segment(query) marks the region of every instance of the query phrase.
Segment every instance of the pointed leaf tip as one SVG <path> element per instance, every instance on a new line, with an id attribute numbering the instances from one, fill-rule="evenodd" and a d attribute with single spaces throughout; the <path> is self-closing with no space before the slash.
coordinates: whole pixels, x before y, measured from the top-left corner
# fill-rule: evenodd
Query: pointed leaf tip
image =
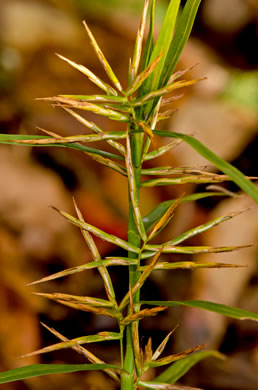
<path id="1" fill-rule="evenodd" d="M 134 49 L 134 53 L 132 62 L 130 64 L 130 70 L 131 74 L 129 74 L 130 77 L 132 81 L 134 80 L 137 74 L 139 67 L 141 58 L 142 50 L 142 46 L 144 34 L 147 18 L 147 13 L 149 5 L 149 0 L 145 0 L 141 19 L 140 25 L 138 30 Z"/>
<path id="2" fill-rule="evenodd" d="M 112 69 L 101 50 L 94 37 L 85 20 L 84 19 L 83 24 L 90 39 L 92 45 L 100 62 L 109 78 L 113 83 L 117 89 L 121 92 L 122 88 L 120 83 L 114 73 Z"/>
<path id="3" fill-rule="evenodd" d="M 96 85 L 101 89 L 105 91 L 108 94 L 117 96 L 117 92 L 109 85 L 103 81 L 91 71 L 83 65 L 75 63 L 75 62 L 57 53 L 56 54 L 59 58 L 63 60 L 76 69 L 88 77 L 90 81 L 94 83 Z"/>

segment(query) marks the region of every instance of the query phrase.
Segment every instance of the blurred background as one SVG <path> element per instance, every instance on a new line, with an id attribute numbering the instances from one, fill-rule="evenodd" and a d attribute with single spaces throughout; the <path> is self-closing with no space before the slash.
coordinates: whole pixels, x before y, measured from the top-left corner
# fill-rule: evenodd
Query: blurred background
<path id="1" fill-rule="evenodd" d="M 115 172 L 97 164 L 84 154 L 59 148 L 0 147 L 0 371 L 34 363 L 84 363 L 83 357 L 70 350 L 20 360 L 16 357 L 56 342 L 55 338 L 40 325 L 40 320 L 71 339 L 104 330 L 116 330 L 116 323 L 109 318 L 87 314 L 35 297 L 32 292 L 61 292 L 101 297 L 105 296 L 101 279 L 96 271 L 89 271 L 33 287 L 25 287 L 32 281 L 58 271 L 90 261 L 90 255 L 78 229 L 72 226 L 51 209 L 50 204 L 73 214 L 72 195 L 76 199 L 86 221 L 108 232 L 126 239 L 127 219 L 127 182 Z M 58 94 L 90 94 L 99 92 L 89 80 L 57 57 L 54 53 L 59 53 L 87 67 L 105 80 L 105 75 L 94 53 L 81 22 L 86 20 L 123 86 L 127 85 L 128 60 L 131 54 L 144 0 L 0 0 L 0 133 L 39 134 L 38 126 L 65 136 L 85 133 L 86 129 L 63 111 L 37 99 Z M 258 48 L 257 34 L 258 6 L 257 0 L 203 0 L 192 35 L 180 59 L 177 71 L 198 63 L 187 75 L 188 79 L 207 76 L 206 80 L 186 90 L 183 98 L 170 107 L 178 109 L 169 121 L 162 121 L 161 128 L 193 134 L 221 157 L 233 163 L 247 175 L 257 176 Z M 152 335 L 154 349 L 175 325 L 179 326 L 166 350 L 167 354 L 179 352 L 194 345 L 203 343 L 226 354 L 228 359 L 222 362 L 214 359 L 208 359 L 191 370 L 181 383 L 213 390 L 253 390 L 258 388 L 258 324 L 253 322 L 228 320 L 218 315 L 191 309 L 173 308 L 156 318 L 141 322 L 141 341 L 144 346 Z M 258 312 L 258 285 L 257 246 L 239 252 L 216 255 L 216 261 L 248 265 L 243 269 L 155 272 L 142 291 L 143 297 L 150 299 L 207 299 Z M 173 221 L 159 239 L 163 241 L 212 218 L 255 205 L 246 195 L 225 200 L 221 197 L 186 204 L 179 208 Z M 117 390 L 112 381 L 100 372 L 91 372 L 86 374 L 55 375 L 2 385 L 3 390 L 82 390 Z M 218 246 L 257 243 L 258 229 L 258 210 L 254 207 L 250 211 L 186 243 L 190 245 L 209 245 Z M 146 189 L 142 193 L 142 210 L 144 215 L 160 202 L 187 193 L 205 190 L 204 186 L 186 185 Z M 160 158 L 151 161 L 148 166 L 202 166 L 208 164 L 187 146 L 181 145 Z M 119 362 L 118 343 L 90 345 L 89 349 L 100 358 L 111 363 Z M 127 273 L 121 267 L 110 271 L 118 297 L 122 298 L 127 288 Z M 87 119 L 92 120 L 105 130 L 120 130 L 125 126 L 88 113 Z M 114 247 L 97 239 L 98 248 L 103 256 L 123 254 Z M 168 1 L 157 0 L 157 32 L 164 15 Z M 230 191 L 238 190 L 232 183 L 225 186 Z M 172 261 L 183 257 L 167 256 Z M 111 149 L 99 143 L 93 146 Z M 149 373 L 149 380 L 155 375 L 155 371 Z"/>

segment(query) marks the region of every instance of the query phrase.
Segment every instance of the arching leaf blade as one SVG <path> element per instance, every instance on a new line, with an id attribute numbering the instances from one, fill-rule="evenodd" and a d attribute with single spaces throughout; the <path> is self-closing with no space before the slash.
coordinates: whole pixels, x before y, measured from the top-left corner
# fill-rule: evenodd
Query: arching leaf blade
<path id="1" fill-rule="evenodd" d="M 96 155 L 100 155 L 108 158 L 112 158 L 124 161 L 124 159 L 122 156 L 118 155 L 98 149 L 92 148 L 78 143 L 68 144 L 58 144 L 34 145 L 29 144 L 31 143 L 26 144 L 24 143 L 20 144 L 19 142 L 15 143 L 15 141 L 26 140 L 30 141 L 32 140 L 45 139 L 50 138 L 46 136 L 30 135 L 7 134 L 0 134 L 0 144 L 15 145 L 21 146 L 46 147 L 46 146 L 51 147 L 63 147 L 73 149 L 87 153 L 91 153 Z"/>
<path id="2" fill-rule="evenodd" d="M 162 74 L 165 61 L 170 45 L 175 24 L 180 4 L 180 0 L 171 0 L 166 13 L 159 35 L 151 53 L 149 61 L 150 62 L 154 61 L 162 52 L 163 56 L 160 61 L 156 69 L 154 77 L 149 77 L 143 85 L 143 89 L 144 93 L 147 93 L 154 90 L 158 89 L 161 83 L 161 74 Z"/>
<path id="3" fill-rule="evenodd" d="M 64 373 L 68 373 L 82 371 L 102 370 L 111 368 L 112 369 L 119 369 L 120 367 L 114 365 L 106 364 L 34 364 L 26 366 L 17 368 L 3 372 L 0 372 L 0 384 L 31 378 L 36 376 L 40 376 L 52 374 Z"/>
<path id="4" fill-rule="evenodd" d="M 162 202 L 143 218 L 143 221 L 146 231 L 152 227 L 165 213 L 169 208 L 175 201 L 175 199 L 171 200 L 170 200 Z M 216 196 L 226 196 L 225 193 L 219 192 L 205 192 L 203 193 L 198 193 L 183 197 L 180 201 L 180 203 L 193 201 L 209 197 Z"/>
<path id="5" fill-rule="evenodd" d="M 202 351 L 198 351 L 174 363 L 157 377 L 156 377 L 154 381 L 163 382 L 167 382 L 171 384 L 175 383 L 183 376 L 196 364 L 202 360 L 209 357 L 215 357 L 220 359 L 224 359 L 224 355 L 214 350 L 206 350 Z"/>
<path id="6" fill-rule="evenodd" d="M 167 137 L 177 138 L 181 139 L 187 143 L 201 155 L 211 162 L 220 170 L 227 175 L 244 191 L 252 198 L 258 203 L 258 190 L 255 186 L 250 180 L 246 178 L 244 174 L 242 173 L 236 168 L 229 163 L 218 156 L 198 140 L 190 135 L 182 134 L 173 132 L 165 131 L 154 130 L 153 133 L 160 136 Z"/>
<path id="7" fill-rule="evenodd" d="M 150 13 L 149 18 L 149 29 L 147 37 L 142 56 L 142 60 L 141 71 L 142 71 L 146 68 L 149 63 L 150 56 L 153 49 L 154 44 L 153 40 L 154 28 L 154 18 L 155 4 L 155 0 L 151 0 L 149 6 Z"/>
<path id="8" fill-rule="evenodd" d="M 157 306 L 165 306 L 170 307 L 177 306 L 181 305 L 190 307 L 202 309 L 220 314 L 232 318 L 240 320 L 247 320 L 247 319 L 251 320 L 258 321 L 258 313 L 251 312 L 246 310 L 234 307 L 229 306 L 222 304 L 208 301 L 196 300 L 188 300 L 184 301 L 144 301 L 140 304 L 145 304 Z"/>
<path id="9" fill-rule="evenodd" d="M 179 19 L 175 34 L 172 40 L 166 59 L 163 69 L 161 78 L 162 82 L 162 85 L 166 85 L 175 68 L 179 58 L 190 35 L 197 12 L 201 2 L 201 0 L 188 0 Z"/>

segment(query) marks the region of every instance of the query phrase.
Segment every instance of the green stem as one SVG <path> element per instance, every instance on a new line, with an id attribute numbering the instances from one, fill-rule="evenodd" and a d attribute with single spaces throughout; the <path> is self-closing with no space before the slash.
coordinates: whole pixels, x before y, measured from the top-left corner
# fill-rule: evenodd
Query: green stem
<path id="1" fill-rule="evenodd" d="M 133 390 L 134 384 L 135 357 L 134 354 L 133 341 L 131 325 L 126 326 L 126 351 L 124 363 L 124 372 L 121 376 L 121 390 Z M 130 136 L 130 141 L 132 157 L 132 161 L 134 169 L 136 183 L 137 193 L 137 198 L 139 202 L 140 194 L 141 172 L 141 163 L 143 143 L 144 134 L 135 134 Z M 141 247 L 141 240 L 134 218 L 134 212 L 131 201 L 129 195 L 129 209 L 128 232 L 128 242 L 134 245 L 139 248 Z M 137 271 L 137 265 L 133 265 L 129 267 L 129 283 L 131 288 L 135 285 L 141 273 Z M 134 297 L 134 304 L 138 304 L 140 297 L 140 290 Z M 127 255 L 131 258 L 136 258 L 139 256 L 131 252 Z"/>

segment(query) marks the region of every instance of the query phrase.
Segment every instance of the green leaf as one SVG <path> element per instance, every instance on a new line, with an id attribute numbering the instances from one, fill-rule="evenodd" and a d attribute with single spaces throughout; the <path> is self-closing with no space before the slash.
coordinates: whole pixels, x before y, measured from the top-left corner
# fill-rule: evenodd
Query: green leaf
<path id="1" fill-rule="evenodd" d="M 200 361 L 208 357 L 212 356 L 217 358 L 224 359 L 224 355 L 214 350 L 207 350 L 203 351 L 200 351 L 190 355 L 174 363 L 157 377 L 156 377 L 154 381 L 161 382 L 167 382 L 173 384 L 179 380 L 183 376 L 196 364 Z"/>
<path id="2" fill-rule="evenodd" d="M 81 101 L 86 101 L 101 103 L 108 103 L 112 104 L 116 103 L 121 104 L 127 104 L 128 102 L 127 98 L 122 96 L 104 95 L 67 95 L 61 94 L 63 95 L 58 95 L 58 97 L 72 99 L 72 100 Z"/>
<path id="3" fill-rule="evenodd" d="M 117 92 L 109 85 L 103 81 L 87 68 L 82 65 L 76 63 L 66 58 L 61 55 L 57 54 L 57 56 L 61 59 L 65 61 L 73 67 L 81 72 L 86 75 L 89 79 L 91 81 L 96 85 L 103 90 L 108 94 L 115 95 L 117 95 Z"/>
<path id="4" fill-rule="evenodd" d="M 134 81 L 138 73 L 142 52 L 144 33 L 147 20 L 147 13 L 149 5 L 149 0 L 145 0 L 143 11 L 140 24 L 138 30 L 136 37 L 136 38 L 132 63 L 130 63 L 129 76 L 129 82 Z"/>
<path id="5" fill-rule="evenodd" d="M 209 183 L 220 183 L 226 181 L 230 181 L 231 179 L 230 177 L 223 175 L 214 175 L 210 176 L 206 175 L 186 175 L 181 177 L 163 178 L 154 179 L 143 181 L 141 184 L 141 186 L 146 188 L 158 186 L 171 185 L 190 183 L 200 184 Z"/>
<path id="6" fill-rule="evenodd" d="M 162 253 L 167 253 L 194 254 L 217 253 L 228 252 L 242 249 L 250 247 L 251 245 L 238 246 L 224 247 L 199 246 L 180 246 L 170 245 L 169 242 L 164 243 L 166 244 L 160 245 L 145 245 L 145 249 L 148 251 L 142 253 L 142 259 L 147 258 L 152 256 L 153 255 L 152 251 L 154 251 L 154 253 L 162 248 Z"/>
<path id="7" fill-rule="evenodd" d="M 149 24 L 149 29 L 146 41 L 143 52 L 142 59 L 141 71 L 142 71 L 148 66 L 151 53 L 153 49 L 154 43 L 153 39 L 154 29 L 154 18 L 155 4 L 155 0 L 151 0 L 149 6 L 150 11 Z"/>
<path id="8" fill-rule="evenodd" d="M 57 210 L 59 209 L 54 208 L 54 211 L 55 210 L 72 223 L 82 229 L 88 231 L 98 237 L 104 240 L 114 244 L 121 247 L 126 250 L 131 252 L 138 253 L 139 249 L 135 246 L 126 241 L 121 239 L 115 235 L 109 234 L 98 228 L 85 222 L 83 222 L 75 218 L 71 215 L 63 211 Z"/>
<path id="9" fill-rule="evenodd" d="M 215 165 L 219 169 L 228 176 L 244 191 L 258 203 L 258 190 L 253 183 L 242 174 L 238 169 L 234 167 L 229 163 L 225 161 L 218 156 L 214 153 L 198 140 L 191 136 L 184 134 L 166 131 L 153 130 L 153 134 L 165 137 L 169 137 L 182 139 L 184 141 L 197 151 L 197 152 Z"/>
<path id="10" fill-rule="evenodd" d="M 139 380 L 135 383 L 137 383 L 137 385 L 141 386 L 141 388 L 157 390 L 202 390 L 199 388 L 195 388 L 187 386 L 177 385 L 173 385 L 166 383 L 157 382 L 149 381 Z"/>
<path id="11" fill-rule="evenodd" d="M 162 85 L 166 85 L 175 68 L 179 58 L 183 50 L 185 45 L 189 38 L 192 28 L 201 0 L 188 0 L 179 19 L 175 34 L 171 43 L 166 59 L 163 69 L 162 74 L 161 81 L 162 79 Z"/>
<path id="12" fill-rule="evenodd" d="M 247 71 L 239 71 L 231 70 L 230 73 L 230 79 L 220 97 L 223 101 L 230 104 L 238 107 L 239 106 L 245 109 L 251 110 L 257 113 L 258 107 L 258 87 L 257 89 L 258 72 L 257 70 Z"/>
<path id="13" fill-rule="evenodd" d="M 182 305 L 185 306 L 197 308 L 221 314 L 234 319 L 243 320 L 249 319 L 250 320 L 258 321 L 258 314 L 246 310 L 228 306 L 221 304 L 207 301 L 195 300 L 188 300 L 184 301 L 144 301 L 140 303 L 157 306 L 165 306 L 170 307 Z"/>
<path id="14" fill-rule="evenodd" d="M 45 98 L 40 100 L 52 102 L 54 105 L 59 106 L 71 107 L 77 109 L 88 111 L 108 118 L 114 120 L 121 122 L 128 122 L 129 120 L 128 115 L 123 114 L 121 105 L 118 110 L 117 105 L 112 105 L 109 109 L 106 104 L 104 108 L 104 106 L 100 104 L 91 103 L 87 101 L 79 101 L 75 99 L 68 98 L 60 96 L 55 96 L 53 97 Z M 128 113 L 128 107 L 124 106 L 124 112 Z"/>
<path id="15" fill-rule="evenodd" d="M 127 137 L 127 141 L 126 146 L 127 144 L 126 166 L 127 170 L 128 182 L 130 197 L 134 213 L 135 221 L 137 228 L 142 239 L 146 242 L 147 238 L 142 218 L 139 206 L 139 203 L 137 193 L 137 188 L 136 184 L 135 173 L 133 165 L 130 140 L 129 134 Z"/>
<path id="16" fill-rule="evenodd" d="M 143 89 L 145 93 L 158 89 L 161 83 L 160 82 L 161 74 L 162 74 L 165 61 L 169 48 L 172 37 L 173 32 L 175 25 L 180 3 L 180 0 L 171 0 L 166 13 L 159 35 L 150 57 L 149 63 L 153 62 L 162 52 L 163 55 L 156 68 L 155 77 L 149 77 L 143 85 Z"/>
<path id="17" fill-rule="evenodd" d="M 91 153 L 96 155 L 100 155 L 105 157 L 117 159 L 123 161 L 124 159 L 123 157 L 112 153 L 100 150 L 79 144 L 80 143 L 66 144 L 56 144 L 52 143 L 54 144 L 40 145 L 33 145 L 34 148 L 35 146 L 40 147 L 46 146 L 53 147 L 62 147 L 74 149 L 80 151 L 87 153 Z M 46 139 L 50 138 L 46 136 L 28 135 L 6 134 L 0 134 L 0 144 L 5 144 L 23 146 L 33 146 L 30 144 L 23 144 L 15 143 L 15 141 L 24 140 L 28 140 L 28 141 L 40 139 Z"/>
<path id="18" fill-rule="evenodd" d="M 110 266 L 126 266 L 134 264 L 137 265 L 137 260 L 128 258 L 111 258 L 107 260 L 95 261 L 93 261 L 74 267 L 66 269 L 57 273 L 53 274 L 50 275 L 28 284 L 28 286 L 53 280 L 80 272 L 87 270 L 96 268 L 100 268 Z"/>
<path id="19" fill-rule="evenodd" d="M 175 201 L 176 200 L 169 200 L 161 203 L 156 207 L 148 214 L 143 218 L 143 221 L 146 231 L 150 229 L 164 214 L 168 209 Z M 206 193 L 198 193 L 194 194 L 184 197 L 179 201 L 181 202 L 188 202 L 213 196 L 225 196 L 225 194 L 220 192 L 208 192 Z"/>
<path id="20" fill-rule="evenodd" d="M 85 135 L 84 134 L 65 137 L 60 136 L 55 134 L 56 135 L 52 135 L 55 133 L 50 134 L 50 137 L 42 139 L 22 140 L 16 140 L 15 143 L 21 144 L 40 145 L 57 144 L 61 144 L 63 145 L 68 143 L 85 142 L 94 142 L 106 140 L 122 139 L 126 137 L 126 136 L 125 132 L 118 131 L 120 132 L 105 132 L 96 134 L 96 133 L 89 134 Z"/>
<path id="21" fill-rule="evenodd" d="M 207 262 L 203 263 L 188 261 L 184 261 L 182 262 L 160 262 L 155 265 L 153 269 L 154 271 L 157 270 L 163 270 L 182 269 L 186 269 L 191 270 L 201 268 L 235 268 L 244 267 L 244 266 L 232 264 L 222 263 L 212 262 L 214 263 Z M 142 266 L 138 267 L 138 270 L 142 271 L 146 269 L 147 266 Z"/>
<path id="22" fill-rule="evenodd" d="M 228 215 L 226 215 L 222 216 L 211 220 L 204 224 L 200 225 L 188 230 L 176 237 L 169 241 L 169 244 L 173 245 L 177 245 L 182 242 L 186 240 L 204 232 L 212 228 L 217 225 L 226 221 L 240 214 L 242 211 L 238 212 L 229 213 Z"/>
<path id="23" fill-rule="evenodd" d="M 115 369 L 119 369 L 120 367 L 114 365 L 106 364 L 33 364 L 25 367 L 21 367 L 3 372 L 0 372 L 0 384 L 7 383 L 19 380 L 30 378 L 37 376 L 41 376 L 50 374 L 67 373 L 81 371 L 102 370 L 111 368 Z"/>
<path id="24" fill-rule="evenodd" d="M 50 352 L 66 348 L 71 348 L 74 346 L 76 346 L 84 344 L 100 342 L 104 341 L 117 340 L 121 339 L 121 334 L 116 332 L 112 332 L 104 331 L 93 335 L 89 335 L 80 337 L 66 341 L 63 341 L 38 350 L 27 354 L 22 356 L 22 358 L 36 355 Z"/>
<path id="25" fill-rule="evenodd" d="M 84 20 L 83 22 L 84 26 L 97 56 L 107 75 L 114 85 L 119 91 L 122 91 L 122 88 L 115 74 L 105 57 L 94 37 L 86 22 Z"/>

